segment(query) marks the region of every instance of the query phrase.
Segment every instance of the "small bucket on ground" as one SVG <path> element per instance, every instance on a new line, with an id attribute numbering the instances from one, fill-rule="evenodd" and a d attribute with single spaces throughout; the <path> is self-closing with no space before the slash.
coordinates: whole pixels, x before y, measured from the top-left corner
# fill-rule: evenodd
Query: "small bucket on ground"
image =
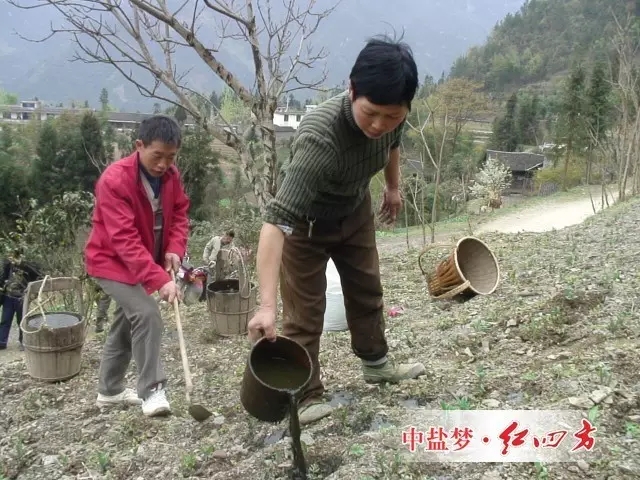
<path id="1" fill-rule="evenodd" d="M 239 287 L 240 283 L 238 279 L 228 279 L 224 280 L 219 280 L 208 284 L 207 289 L 207 302 L 211 320 L 213 324 L 213 329 L 216 334 L 224 337 L 240 335 L 247 333 L 247 326 L 255 310 L 257 301 L 257 292 L 253 283 L 249 283 L 249 291 L 247 295 L 242 295 Z"/>
<path id="2" fill-rule="evenodd" d="M 223 279 L 212 282 L 207 285 L 207 303 L 213 325 L 213 329 L 216 334 L 224 337 L 247 334 L 247 326 L 256 308 L 257 300 L 257 290 L 254 284 L 250 282 L 244 262 L 241 257 L 242 268 L 238 270 L 238 279 Z"/>
<path id="3" fill-rule="evenodd" d="M 46 277 L 43 281 L 30 282 L 25 293 L 23 309 L 26 313 L 22 319 L 20 327 L 23 333 L 23 343 L 25 350 L 25 360 L 28 373 L 34 379 L 49 382 L 57 382 L 67 380 L 77 375 L 81 371 L 82 349 L 85 341 L 87 324 L 83 314 L 82 287 L 79 279 L 68 277 L 50 278 Z M 42 299 L 42 293 L 60 292 L 67 290 L 72 290 L 78 295 L 80 313 L 64 311 L 47 311 L 44 307 L 48 301 Z M 36 304 L 30 311 L 31 302 L 37 295 Z"/>
<path id="4" fill-rule="evenodd" d="M 308 385 L 310 381 L 313 367 L 311 357 L 305 348 L 293 340 L 283 336 L 277 336 L 273 342 L 265 338 L 261 339 L 252 346 L 245 369 L 240 394 L 241 403 L 246 411 L 252 416 L 261 421 L 277 423 L 283 420 L 290 409 L 291 397 L 294 397 Z"/>
<path id="5" fill-rule="evenodd" d="M 430 295 L 436 299 L 450 299 L 458 295 L 470 298 L 476 295 L 488 295 L 494 292 L 498 285 L 500 273 L 498 262 L 494 254 L 484 242 L 474 237 L 468 236 L 460 239 L 455 246 L 434 244 L 427 245 L 420 254 L 418 261 L 421 270 L 427 282 Z M 449 256 L 434 268 L 425 271 L 423 264 L 423 257 L 430 250 L 437 247 L 454 248 Z"/>

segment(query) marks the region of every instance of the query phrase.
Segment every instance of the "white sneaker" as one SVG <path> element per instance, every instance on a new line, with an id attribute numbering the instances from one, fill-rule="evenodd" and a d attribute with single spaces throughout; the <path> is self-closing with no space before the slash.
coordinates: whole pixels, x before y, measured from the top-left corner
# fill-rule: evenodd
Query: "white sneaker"
<path id="1" fill-rule="evenodd" d="M 150 417 L 155 416 L 167 415 L 172 412 L 169 403 L 166 398 L 165 390 L 160 385 L 157 388 L 153 390 L 150 396 L 142 402 L 142 406 L 143 414 Z"/>
<path id="2" fill-rule="evenodd" d="M 126 389 L 118 395 L 109 396 L 100 394 L 99 393 L 96 401 L 96 405 L 100 408 L 118 405 L 140 405 L 143 403 L 134 390 L 130 389 Z"/>

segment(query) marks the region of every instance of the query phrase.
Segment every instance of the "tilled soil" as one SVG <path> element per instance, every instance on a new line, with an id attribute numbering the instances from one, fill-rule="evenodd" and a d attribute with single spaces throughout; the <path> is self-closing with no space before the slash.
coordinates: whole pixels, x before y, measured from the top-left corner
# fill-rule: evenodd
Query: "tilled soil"
<path id="1" fill-rule="evenodd" d="M 496 292 L 461 303 L 430 300 L 417 261 L 418 251 L 397 254 L 380 249 L 386 308 L 402 306 L 404 314 L 387 319 L 388 340 L 394 361 L 423 361 L 429 372 L 422 378 L 396 385 L 371 386 L 363 383 L 358 359 L 351 352 L 348 332 L 324 333 L 320 363 L 329 399 L 338 407 L 331 416 L 302 429 L 310 479 L 575 479 L 635 479 L 640 477 L 640 312 L 638 262 L 640 255 L 640 200 L 616 205 L 578 225 L 554 233 L 480 234 L 498 257 L 502 280 Z M 165 310 L 166 326 L 163 351 L 174 415 L 163 419 L 146 419 L 138 408 L 122 408 L 101 412 L 94 404 L 103 335 L 88 338 L 83 353 L 83 369 L 77 377 L 58 385 L 32 381 L 22 358 L 0 365 L 0 428 L 0 478 L 41 479 L 285 479 L 290 475 L 291 455 L 285 425 L 263 424 L 246 415 L 239 401 L 239 391 L 249 347 L 246 338 L 219 338 L 213 334 L 205 303 L 182 309 L 184 327 L 196 390 L 191 398 L 216 413 L 201 425 L 188 416 L 177 336 L 171 308 Z M 434 409 L 577 409 L 597 425 L 597 450 L 572 463 L 431 463 L 402 461 L 400 437 L 394 445 L 384 431 L 401 424 L 415 407 Z M 135 387 L 133 363 L 128 382 Z M 433 252 L 427 259 L 433 264 L 439 257 Z"/>

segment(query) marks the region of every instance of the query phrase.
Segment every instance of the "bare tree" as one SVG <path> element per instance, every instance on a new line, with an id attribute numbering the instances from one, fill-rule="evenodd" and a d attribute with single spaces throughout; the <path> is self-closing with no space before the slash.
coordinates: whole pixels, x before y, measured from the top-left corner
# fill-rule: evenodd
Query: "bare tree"
<path id="1" fill-rule="evenodd" d="M 640 165 L 640 152 L 638 148 L 640 141 L 640 97 L 639 93 L 640 81 L 637 58 L 640 48 L 640 43 L 635 32 L 638 22 L 634 12 L 628 12 L 626 18 L 621 21 L 613 14 L 616 27 L 616 33 L 613 40 L 618 67 L 613 85 L 615 91 L 618 97 L 618 123 L 613 135 L 615 156 L 618 162 L 618 197 L 621 201 L 625 200 L 628 187 L 627 184 L 631 170 L 634 171 L 633 195 L 638 193 L 638 169 Z"/>
<path id="2" fill-rule="evenodd" d="M 432 206 L 431 211 L 431 222 L 430 226 L 431 234 L 431 243 L 435 242 L 435 225 L 437 217 L 437 201 L 439 193 L 439 188 L 442 175 L 442 167 L 445 154 L 445 148 L 447 140 L 448 130 L 450 126 L 449 105 L 440 97 L 433 95 L 428 99 L 424 99 L 421 105 L 416 110 L 416 125 L 407 119 L 407 124 L 411 130 L 415 132 L 421 144 L 421 150 L 426 153 L 431 163 L 435 170 L 435 182 Z M 435 142 L 435 148 L 431 148 L 427 135 L 428 129 L 431 129 Z M 422 122 L 420 110 L 426 109 L 427 113 L 426 119 Z M 437 141 L 438 132 L 442 135 L 441 139 Z"/>
<path id="3" fill-rule="evenodd" d="M 110 163 L 110 161 L 107 156 L 101 157 L 92 154 L 85 141 L 83 139 L 82 146 L 84 151 L 91 164 L 96 167 L 99 173 L 102 173 Z"/>
<path id="4" fill-rule="evenodd" d="M 58 33 L 70 34 L 78 48 L 75 60 L 95 64 L 107 64 L 113 67 L 143 95 L 182 107 L 200 125 L 210 131 L 216 138 L 236 151 L 259 204 L 262 209 L 277 189 L 277 155 L 273 116 L 280 98 L 297 89 L 316 88 L 325 81 L 326 69 L 312 81 L 304 80 L 305 73 L 326 57 L 326 51 L 310 46 L 310 40 L 320 24 L 336 7 L 316 11 L 317 0 L 283 0 L 277 9 L 285 12 L 277 16 L 270 0 L 184 0 L 170 6 L 168 0 L 42 0 L 28 5 L 21 0 L 8 0 L 11 4 L 24 9 L 48 8 L 57 10 L 65 20 L 62 27 L 52 26 L 51 33 L 45 38 L 30 41 L 43 41 Z M 240 134 L 221 117 L 209 98 L 188 82 L 190 69 L 180 71 L 175 54 L 182 49 L 194 52 L 235 94 L 252 112 L 251 124 Z M 217 57 L 221 49 L 228 49 L 231 41 L 239 42 L 251 52 L 255 80 L 253 88 L 245 85 Z M 205 36 L 215 24 L 215 40 L 206 40 Z M 140 72 L 146 72 L 148 81 L 141 80 Z M 163 93 L 162 86 L 170 93 Z"/>

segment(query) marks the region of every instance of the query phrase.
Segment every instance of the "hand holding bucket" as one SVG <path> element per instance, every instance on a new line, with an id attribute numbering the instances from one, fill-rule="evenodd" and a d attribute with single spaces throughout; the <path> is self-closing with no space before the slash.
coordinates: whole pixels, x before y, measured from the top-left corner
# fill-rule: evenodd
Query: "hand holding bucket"
<path id="1" fill-rule="evenodd" d="M 498 285 L 500 273 L 499 267 L 496 257 L 487 245 L 475 237 L 468 236 L 462 238 L 454 245 L 431 244 L 426 246 L 420 254 L 418 260 L 419 266 L 427 282 L 430 295 L 436 299 L 450 299 L 458 295 L 463 294 L 471 297 L 477 295 L 488 295 L 494 292 Z M 452 249 L 450 255 L 431 270 L 425 271 L 423 264 L 423 256 L 430 250 L 437 247 Z"/>
<path id="2" fill-rule="evenodd" d="M 241 387 L 240 397 L 243 407 L 250 415 L 259 420 L 267 422 L 280 422 L 285 418 L 290 408 L 291 402 L 290 397 L 294 397 L 310 383 L 313 366 L 311 358 L 307 350 L 297 342 L 284 336 L 277 336 L 272 342 L 263 337 L 253 345 L 246 364 Z"/>
<path id="3" fill-rule="evenodd" d="M 273 342 L 277 339 L 275 326 L 276 324 L 276 312 L 266 307 L 261 306 L 253 317 L 248 323 L 247 327 L 249 340 L 252 345 L 259 341 L 263 337 Z"/>

